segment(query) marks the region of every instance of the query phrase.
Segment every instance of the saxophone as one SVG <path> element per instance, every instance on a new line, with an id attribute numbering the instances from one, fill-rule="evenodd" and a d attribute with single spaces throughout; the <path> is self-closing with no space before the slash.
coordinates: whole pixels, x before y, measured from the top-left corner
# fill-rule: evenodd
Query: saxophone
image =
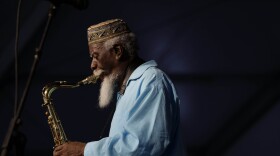
<path id="1" fill-rule="evenodd" d="M 84 85 L 91 84 L 95 84 L 97 81 L 99 77 L 94 75 L 91 75 L 75 84 L 70 84 L 65 81 L 56 81 L 52 83 L 50 83 L 44 86 L 44 89 L 43 87 L 42 92 L 44 104 L 41 105 L 44 107 L 46 107 L 46 111 L 45 114 L 47 117 L 48 123 L 50 127 L 54 142 L 54 148 L 68 141 L 60 120 L 54 108 L 54 106 L 52 102 L 51 95 L 56 89 L 63 88 L 75 88 Z"/>

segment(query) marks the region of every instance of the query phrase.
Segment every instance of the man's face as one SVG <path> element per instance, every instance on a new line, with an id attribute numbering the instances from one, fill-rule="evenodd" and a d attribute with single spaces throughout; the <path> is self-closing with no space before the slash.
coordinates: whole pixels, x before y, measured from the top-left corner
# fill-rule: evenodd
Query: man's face
<path id="1" fill-rule="evenodd" d="M 117 60 L 115 58 L 115 54 L 113 50 L 114 49 L 107 49 L 102 46 L 102 44 L 89 44 L 89 52 L 91 59 L 92 57 L 91 68 L 94 72 L 94 74 L 101 72 L 101 78 L 102 80 L 104 76 L 109 76 L 107 75 L 112 74 L 114 68 L 117 64 Z"/>
<path id="2" fill-rule="evenodd" d="M 115 51 L 113 49 L 109 49 L 109 50 L 105 48 L 101 45 L 94 44 L 90 44 L 89 47 L 89 52 L 91 59 L 92 57 L 91 67 L 94 72 L 93 74 L 97 76 L 99 76 L 102 81 L 100 91 L 99 100 L 99 104 L 100 108 L 103 108 L 108 106 L 112 101 L 114 93 L 115 85 L 118 80 L 118 77 L 121 73 L 117 70 L 113 70 L 116 69 L 118 65 L 118 59 L 117 59 Z"/>

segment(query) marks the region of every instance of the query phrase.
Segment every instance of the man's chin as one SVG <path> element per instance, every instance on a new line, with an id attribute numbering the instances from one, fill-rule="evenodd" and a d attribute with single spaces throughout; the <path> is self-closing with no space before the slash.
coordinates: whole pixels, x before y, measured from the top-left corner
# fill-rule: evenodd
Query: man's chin
<path id="1" fill-rule="evenodd" d="M 102 83 L 104 79 L 110 75 L 105 74 L 107 75 L 103 74 L 99 76 L 99 78 L 101 81 Z"/>

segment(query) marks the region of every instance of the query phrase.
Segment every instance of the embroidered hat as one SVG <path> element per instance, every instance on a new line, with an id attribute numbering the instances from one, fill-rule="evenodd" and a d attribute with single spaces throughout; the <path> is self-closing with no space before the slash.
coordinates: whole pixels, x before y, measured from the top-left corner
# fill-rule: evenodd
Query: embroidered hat
<path id="1" fill-rule="evenodd" d="M 88 38 L 88 43 L 96 43 L 101 42 L 119 35 L 130 32 L 130 30 L 127 24 L 121 19 L 111 19 L 113 20 L 108 20 L 95 25 L 90 26 L 87 30 Z"/>

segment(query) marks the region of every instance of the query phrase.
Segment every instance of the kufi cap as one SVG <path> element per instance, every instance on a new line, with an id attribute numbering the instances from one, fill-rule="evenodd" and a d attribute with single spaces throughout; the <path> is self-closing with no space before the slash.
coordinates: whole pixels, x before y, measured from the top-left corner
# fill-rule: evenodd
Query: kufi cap
<path id="1" fill-rule="evenodd" d="M 101 42 L 120 35 L 125 33 L 129 33 L 130 31 L 127 24 L 121 19 L 113 19 L 94 25 L 90 26 L 87 30 L 88 34 L 88 43 L 96 43 Z"/>

